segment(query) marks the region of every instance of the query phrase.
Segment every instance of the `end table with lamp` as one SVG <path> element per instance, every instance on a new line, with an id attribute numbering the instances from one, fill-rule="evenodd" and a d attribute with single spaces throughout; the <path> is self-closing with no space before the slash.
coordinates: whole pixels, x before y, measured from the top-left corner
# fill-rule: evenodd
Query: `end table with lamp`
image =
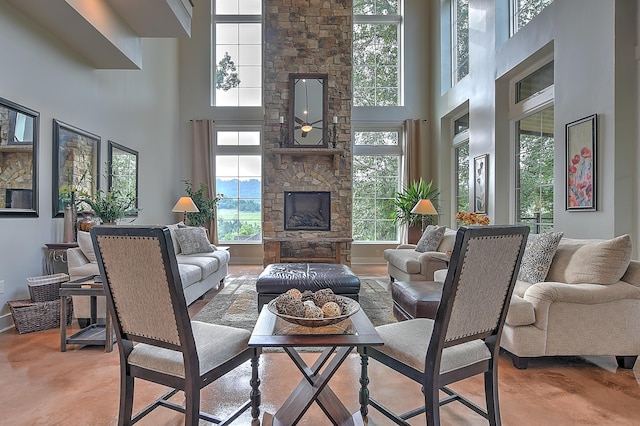
<path id="1" fill-rule="evenodd" d="M 191 197 L 185 196 L 180 198 L 173 208 L 172 212 L 183 212 L 183 221 L 186 225 L 187 213 L 195 213 L 200 211 L 193 201 Z"/>

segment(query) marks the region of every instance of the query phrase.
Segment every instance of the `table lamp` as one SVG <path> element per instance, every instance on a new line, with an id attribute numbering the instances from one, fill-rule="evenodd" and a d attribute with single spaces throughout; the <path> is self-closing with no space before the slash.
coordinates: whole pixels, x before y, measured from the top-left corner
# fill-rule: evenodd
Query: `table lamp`
<path id="1" fill-rule="evenodd" d="M 422 216 L 421 231 L 424 232 L 425 226 L 425 220 L 424 215 L 438 215 L 438 213 L 430 200 L 426 199 L 420 199 L 412 209 L 410 213 L 414 214 L 418 214 Z"/>
<path id="2" fill-rule="evenodd" d="M 186 222 L 188 212 L 199 212 L 198 208 L 193 201 L 191 197 L 184 196 L 180 198 L 173 208 L 171 212 L 183 212 L 184 216 L 183 217 L 183 222 L 187 223 Z"/>

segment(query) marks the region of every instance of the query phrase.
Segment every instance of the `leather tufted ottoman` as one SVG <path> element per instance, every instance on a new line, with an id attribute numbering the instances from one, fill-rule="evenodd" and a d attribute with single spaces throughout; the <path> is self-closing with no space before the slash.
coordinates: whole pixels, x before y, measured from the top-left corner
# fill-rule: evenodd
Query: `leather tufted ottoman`
<path id="1" fill-rule="evenodd" d="M 296 288 L 301 291 L 309 290 L 315 291 L 329 287 L 336 294 L 352 298 L 357 301 L 360 288 L 360 280 L 348 266 L 340 264 L 314 263 L 277 263 L 268 265 L 259 276 L 256 283 L 256 288 L 258 295 L 258 309 L 261 310 L 263 305 L 276 297 L 292 288 Z"/>
<path id="2" fill-rule="evenodd" d="M 391 286 L 393 305 L 393 311 L 394 315 L 398 321 L 402 321 L 415 318 L 426 318 L 435 319 L 436 313 L 441 299 L 443 287 L 443 282 L 431 281 L 394 281 Z"/>

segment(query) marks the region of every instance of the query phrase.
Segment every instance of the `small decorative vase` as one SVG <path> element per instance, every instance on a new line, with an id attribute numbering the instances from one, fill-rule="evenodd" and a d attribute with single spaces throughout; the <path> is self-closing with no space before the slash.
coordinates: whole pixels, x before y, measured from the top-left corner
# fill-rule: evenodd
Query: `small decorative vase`
<path id="1" fill-rule="evenodd" d="M 93 217 L 93 213 L 88 211 L 86 211 L 82 213 L 83 215 L 82 219 L 78 222 L 78 230 L 86 232 L 88 232 L 96 223 L 95 219 Z"/>
<path id="2" fill-rule="evenodd" d="M 70 243 L 75 242 L 75 228 L 74 223 L 75 225 L 73 210 L 71 204 L 66 204 L 64 211 L 64 220 L 63 243 Z"/>

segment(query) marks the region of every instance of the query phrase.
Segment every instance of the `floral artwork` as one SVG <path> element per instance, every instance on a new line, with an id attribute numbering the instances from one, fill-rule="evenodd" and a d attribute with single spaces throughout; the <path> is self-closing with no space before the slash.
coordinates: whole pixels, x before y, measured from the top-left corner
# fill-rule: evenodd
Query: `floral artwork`
<path id="1" fill-rule="evenodd" d="M 566 137 L 567 149 L 567 159 L 566 182 L 567 186 L 566 205 L 567 210 L 596 210 L 595 196 L 595 115 L 574 122 L 567 125 Z"/>

